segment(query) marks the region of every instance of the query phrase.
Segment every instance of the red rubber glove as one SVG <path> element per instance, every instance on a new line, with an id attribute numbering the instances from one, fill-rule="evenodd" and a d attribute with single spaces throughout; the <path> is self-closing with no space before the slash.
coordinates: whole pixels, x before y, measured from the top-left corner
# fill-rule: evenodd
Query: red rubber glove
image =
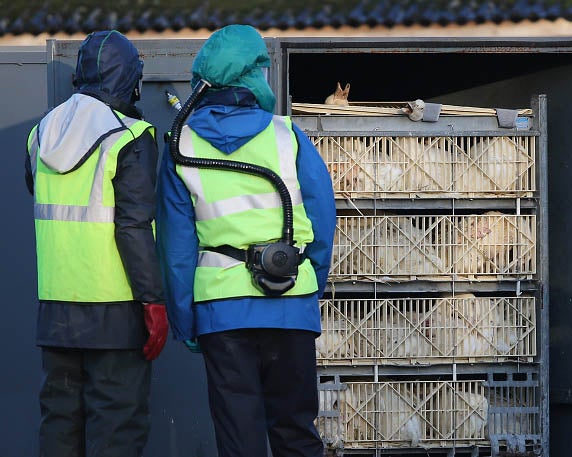
<path id="1" fill-rule="evenodd" d="M 151 361 L 158 357 L 166 342 L 168 333 L 168 321 L 165 306 L 160 304 L 154 304 L 150 303 L 144 305 L 144 319 L 149 335 L 148 339 L 143 349 L 143 352 L 146 359 Z"/>

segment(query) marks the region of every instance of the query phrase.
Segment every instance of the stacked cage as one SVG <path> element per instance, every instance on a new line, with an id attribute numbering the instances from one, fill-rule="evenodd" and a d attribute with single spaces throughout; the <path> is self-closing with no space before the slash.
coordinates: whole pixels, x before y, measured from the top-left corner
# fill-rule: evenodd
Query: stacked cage
<path id="1" fill-rule="evenodd" d="M 545 102 L 543 96 L 533 99 L 532 115 L 519 117 L 515 128 L 500 128 L 495 116 L 442 116 L 436 123 L 413 122 L 406 118 L 383 118 L 352 116 L 296 116 L 294 121 L 306 131 L 330 170 L 337 203 L 337 221 L 328 291 L 321 302 L 322 334 L 316 341 L 320 406 L 317 428 L 331 453 L 372 455 L 402 453 L 426 455 L 428 451 L 446 454 L 467 453 L 471 455 L 527 455 L 539 452 L 542 441 L 543 390 L 542 367 L 544 358 L 542 316 L 546 310 L 543 296 L 541 244 L 545 217 L 541 207 L 545 169 L 543 161 L 545 130 L 542 124 Z"/>

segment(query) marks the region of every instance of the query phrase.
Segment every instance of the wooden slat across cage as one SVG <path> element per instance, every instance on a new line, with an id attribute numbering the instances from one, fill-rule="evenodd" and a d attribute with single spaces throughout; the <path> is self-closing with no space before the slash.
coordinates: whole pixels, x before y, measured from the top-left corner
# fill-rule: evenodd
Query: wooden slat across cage
<path id="1" fill-rule="evenodd" d="M 315 136 L 309 136 L 329 168 L 336 198 L 390 198 L 433 197 L 440 196 L 462 198 L 530 197 L 536 189 L 535 160 L 535 136 L 472 136 L 442 137 L 438 136 L 418 137 L 362 136 Z"/>
<path id="2" fill-rule="evenodd" d="M 319 366 L 366 365 L 423 365 L 445 363 L 499 362 L 509 361 L 532 362 L 537 353 L 536 344 L 536 321 L 535 298 L 531 296 L 505 297 L 476 297 L 472 294 L 466 293 L 448 297 L 432 298 L 337 299 L 326 299 L 321 301 L 322 334 L 316 341 L 316 355 Z"/>
<path id="3" fill-rule="evenodd" d="M 369 216 L 365 215 L 351 216 L 338 216 L 330 272 L 330 278 L 334 281 L 341 280 L 409 280 L 421 277 L 425 279 L 448 280 L 453 275 L 459 280 L 496 280 L 504 278 L 529 278 L 536 273 L 536 217 L 532 215 L 511 215 L 492 210 L 481 214 L 452 216 L 448 215 L 396 216 L 391 215 Z"/>
<path id="4" fill-rule="evenodd" d="M 350 115 L 393 116 L 405 117 L 404 109 L 408 104 L 408 102 L 398 101 L 387 101 L 383 102 L 371 101 L 353 101 L 347 106 L 319 104 L 301 103 L 292 102 L 292 112 L 295 114 L 320 114 L 333 115 L 337 114 Z M 474 116 L 496 116 L 497 110 L 493 108 L 474 107 L 442 104 L 440 112 L 441 115 Z M 517 109 L 518 115 L 523 116 L 529 116 L 533 114 L 530 108 Z"/>

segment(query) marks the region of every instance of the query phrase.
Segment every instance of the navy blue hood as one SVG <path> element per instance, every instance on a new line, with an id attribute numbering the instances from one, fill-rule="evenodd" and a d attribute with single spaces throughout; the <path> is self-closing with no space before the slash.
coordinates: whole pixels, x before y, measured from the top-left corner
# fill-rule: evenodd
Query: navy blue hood
<path id="1" fill-rule="evenodd" d="M 117 99 L 119 102 L 131 105 L 136 100 L 133 96 L 134 90 L 138 85 L 142 76 L 143 64 L 135 47 L 126 37 L 116 30 L 92 32 L 82 43 L 79 50 L 74 83 L 79 92 L 92 94 L 105 101 L 111 100 L 113 106 L 113 99 Z"/>

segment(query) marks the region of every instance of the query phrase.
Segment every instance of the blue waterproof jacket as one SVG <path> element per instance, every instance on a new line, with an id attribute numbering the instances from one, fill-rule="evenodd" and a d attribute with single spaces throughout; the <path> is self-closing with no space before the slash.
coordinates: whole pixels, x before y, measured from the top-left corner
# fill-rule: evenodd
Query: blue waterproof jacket
<path id="1" fill-rule="evenodd" d="M 193 204 L 188 190 L 176 172 L 174 163 L 167 148 L 164 153 L 158 185 L 157 239 L 171 328 L 176 340 L 193 339 L 197 336 L 209 333 L 242 328 L 275 328 L 308 330 L 319 333 L 321 329 L 318 299 L 323 294 L 329 271 L 336 220 L 335 203 L 330 175 L 322 159 L 308 137 L 294 125 L 299 147 L 297 159 L 298 178 L 306 213 L 312 224 L 315 240 L 305 248 L 305 252 L 315 269 L 319 288 L 318 292 L 311 296 L 300 297 L 236 298 L 193 305 L 194 271 L 197 263 L 198 241 L 195 229 Z M 218 149 L 230 155 L 268 126 L 273 114 L 260 108 L 254 96 L 248 89 L 235 87 L 216 91 L 209 91 L 200 105 L 189 118 L 188 124 L 191 129 Z"/>

